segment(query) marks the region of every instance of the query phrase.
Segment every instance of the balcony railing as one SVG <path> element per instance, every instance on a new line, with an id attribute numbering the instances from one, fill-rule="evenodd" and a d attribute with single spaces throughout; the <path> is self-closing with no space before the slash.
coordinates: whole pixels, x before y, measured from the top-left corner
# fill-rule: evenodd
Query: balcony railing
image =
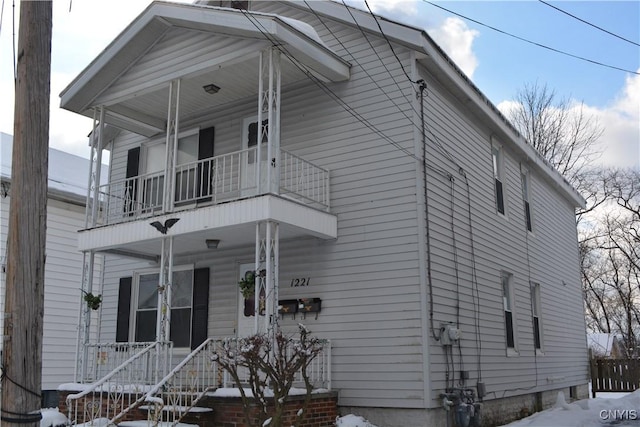
<path id="1" fill-rule="evenodd" d="M 219 203 L 264 194 L 276 192 L 312 207 L 325 210 L 329 210 L 329 172 L 297 156 L 283 150 L 280 153 L 280 175 L 278 179 L 274 162 L 269 162 L 265 159 L 257 163 L 256 147 L 176 166 L 174 191 L 169 203 L 177 208 L 194 205 L 196 203 Z M 165 185 L 165 176 L 163 172 L 156 172 L 111 182 L 100 187 L 99 191 L 102 210 L 98 223 L 103 225 L 156 215 L 163 212 Z M 273 167 L 270 184 L 267 177 L 269 166 Z"/>

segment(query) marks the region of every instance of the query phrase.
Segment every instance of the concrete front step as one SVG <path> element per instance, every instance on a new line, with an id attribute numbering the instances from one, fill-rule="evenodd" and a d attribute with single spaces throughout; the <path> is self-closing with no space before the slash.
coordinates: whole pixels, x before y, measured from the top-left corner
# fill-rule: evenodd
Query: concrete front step
<path id="1" fill-rule="evenodd" d="M 175 409 L 183 412 L 187 411 L 187 413 L 183 416 L 182 421 L 178 426 L 212 427 L 214 419 L 214 410 L 209 407 L 204 407 L 198 406 L 190 408 L 182 406 L 180 407 L 175 407 L 171 405 L 167 405 L 162 408 L 162 412 L 169 412 Z M 142 405 L 137 409 L 144 414 L 145 420 L 147 416 L 147 412 L 150 407 L 149 405 Z M 158 426 L 164 426 L 164 424 L 170 425 L 170 423 L 162 423 Z M 140 426 L 132 426 L 136 427 Z"/>

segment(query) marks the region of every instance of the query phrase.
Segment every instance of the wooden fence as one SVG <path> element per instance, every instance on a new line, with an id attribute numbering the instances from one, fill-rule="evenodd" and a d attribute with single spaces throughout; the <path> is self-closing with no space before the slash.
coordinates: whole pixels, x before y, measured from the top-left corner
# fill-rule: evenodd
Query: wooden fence
<path id="1" fill-rule="evenodd" d="M 597 392 L 633 392 L 640 387 L 640 359 L 590 359 L 590 371 L 593 398 Z"/>

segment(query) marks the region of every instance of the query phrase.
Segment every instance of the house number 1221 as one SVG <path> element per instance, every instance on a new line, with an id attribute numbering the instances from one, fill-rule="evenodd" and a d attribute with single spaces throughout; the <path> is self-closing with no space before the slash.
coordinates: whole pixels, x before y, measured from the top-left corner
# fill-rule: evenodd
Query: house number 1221
<path id="1" fill-rule="evenodd" d="M 298 287 L 309 286 L 310 282 L 310 278 L 295 278 L 291 280 L 291 282 L 290 286 L 293 287 Z"/>

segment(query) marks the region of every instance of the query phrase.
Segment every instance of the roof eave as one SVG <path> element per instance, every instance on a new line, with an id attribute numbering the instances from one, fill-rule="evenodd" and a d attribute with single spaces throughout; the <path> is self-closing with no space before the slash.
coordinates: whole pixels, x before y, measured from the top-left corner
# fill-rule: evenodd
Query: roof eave
<path id="1" fill-rule="evenodd" d="M 116 79 L 121 75 L 142 55 L 147 51 L 172 27 L 179 27 L 222 34 L 229 36 L 269 39 L 283 45 L 295 59 L 308 66 L 315 75 L 320 77 L 325 81 L 344 81 L 350 77 L 350 65 L 333 52 L 275 15 L 257 14 L 250 21 L 241 11 L 183 4 L 176 4 L 156 1 L 149 6 L 80 73 L 61 93 L 61 107 L 85 115 L 91 115 L 86 111 L 91 108 L 94 100 Z"/>

